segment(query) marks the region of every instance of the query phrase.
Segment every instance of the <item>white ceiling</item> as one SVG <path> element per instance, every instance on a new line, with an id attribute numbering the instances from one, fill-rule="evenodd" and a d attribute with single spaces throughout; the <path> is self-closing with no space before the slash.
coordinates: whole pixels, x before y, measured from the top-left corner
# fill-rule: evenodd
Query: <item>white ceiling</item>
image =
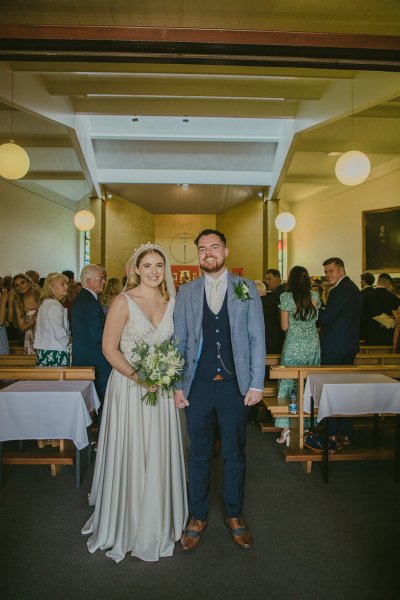
<path id="1" fill-rule="evenodd" d="M 13 138 L 27 150 L 32 164 L 26 178 L 14 183 L 77 210 L 87 203 L 88 192 L 107 199 L 110 194 L 117 194 L 155 213 L 216 213 L 263 192 L 266 198 L 283 198 L 288 204 L 312 197 L 325 198 L 344 188 L 333 175 L 337 155 L 353 147 L 367 152 L 372 162 L 371 178 L 400 167 L 400 76 L 398 72 L 213 64 L 181 64 L 120 62 L 114 57 L 113 62 L 0 61 L 0 143 L 9 139 L 13 104 Z M 254 0 L 186 2 L 165 2 L 161 0 L 145 4 L 79 0 L 69 4 L 51 0 L 31 4 L 2 0 L 0 7 L 0 23 L 19 24 L 234 28 L 392 35 L 400 35 L 400 1 L 385 1 L 385 11 L 378 0 L 344 2 L 331 0 L 317 4 L 311 0 L 268 2 L 268 10 Z"/>

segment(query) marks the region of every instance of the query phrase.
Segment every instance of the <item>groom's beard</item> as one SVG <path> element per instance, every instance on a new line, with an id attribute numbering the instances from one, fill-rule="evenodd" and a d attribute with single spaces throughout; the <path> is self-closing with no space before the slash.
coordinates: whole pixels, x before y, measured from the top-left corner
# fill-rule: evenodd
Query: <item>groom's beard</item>
<path id="1" fill-rule="evenodd" d="M 225 258 L 222 258 L 219 262 L 217 258 L 215 261 L 209 263 L 204 260 L 200 262 L 200 266 L 201 270 L 207 273 L 213 273 L 217 272 L 221 270 L 225 263 Z"/>

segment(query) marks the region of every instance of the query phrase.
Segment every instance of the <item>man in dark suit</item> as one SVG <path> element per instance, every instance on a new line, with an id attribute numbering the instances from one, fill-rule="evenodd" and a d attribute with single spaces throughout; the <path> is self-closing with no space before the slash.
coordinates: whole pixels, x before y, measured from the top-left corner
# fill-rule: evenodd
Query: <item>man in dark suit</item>
<path id="1" fill-rule="evenodd" d="M 363 296 L 373 291 L 374 289 L 373 285 L 375 281 L 375 277 L 372 273 L 368 272 L 363 272 L 360 277 L 361 287 L 361 292 Z"/>
<path id="2" fill-rule="evenodd" d="M 265 282 L 267 286 L 268 290 L 271 294 L 271 298 L 279 305 L 279 298 L 282 293 L 286 290 L 286 285 L 282 282 L 281 275 L 280 271 L 276 269 L 271 268 L 266 270 L 266 275 Z"/>
<path id="3" fill-rule="evenodd" d="M 105 316 L 97 294 L 102 293 L 107 278 L 104 268 L 98 265 L 89 264 L 82 269 L 81 276 L 82 288 L 73 302 L 71 311 L 72 317 L 71 325 L 72 333 L 72 366 L 95 366 L 95 385 L 97 393 L 101 402 L 103 401 L 109 376 L 111 371 L 111 366 L 103 355 L 102 348 L 102 339 L 105 320 Z"/>
<path id="4" fill-rule="evenodd" d="M 400 303 L 399 299 L 388 290 L 392 280 L 391 276 L 386 273 L 381 273 L 378 278 L 377 286 L 371 293 L 364 295 L 361 329 L 362 337 L 368 345 L 392 345 L 393 342 L 394 328 L 387 328 L 373 318 L 384 313 L 391 317 L 393 316 L 393 312 L 398 310 Z"/>
<path id="5" fill-rule="evenodd" d="M 359 347 L 359 335 L 362 306 L 362 296 L 357 286 L 349 278 L 346 274 L 343 260 L 336 257 L 327 259 L 323 263 L 325 276 L 328 282 L 332 287 L 325 308 L 321 308 L 319 315 L 319 320 L 321 328 L 321 365 L 339 365 L 354 364 L 354 359 Z M 337 432 L 343 437 L 348 444 L 351 432 L 351 419 L 335 419 L 331 418 L 328 422 L 328 434 L 330 438 L 330 449 L 334 451 L 341 448 L 336 439 Z"/>

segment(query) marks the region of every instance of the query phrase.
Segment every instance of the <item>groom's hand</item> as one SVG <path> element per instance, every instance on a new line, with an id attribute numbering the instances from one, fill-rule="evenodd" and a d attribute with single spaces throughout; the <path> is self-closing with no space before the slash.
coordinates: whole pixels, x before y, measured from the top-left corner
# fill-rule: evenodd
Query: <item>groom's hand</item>
<path id="1" fill-rule="evenodd" d="M 262 400 L 262 393 L 264 392 L 257 390 L 253 389 L 249 389 L 244 399 L 244 404 L 247 406 L 252 406 L 258 403 Z"/>
<path id="2" fill-rule="evenodd" d="M 182 409 L 188 406 L 189 406 L 189 404 L 188 400 L 184 397 L 183 390 L 178 389 L 174 391 L 174 399 L 175 405 L 178 409 Z"/>

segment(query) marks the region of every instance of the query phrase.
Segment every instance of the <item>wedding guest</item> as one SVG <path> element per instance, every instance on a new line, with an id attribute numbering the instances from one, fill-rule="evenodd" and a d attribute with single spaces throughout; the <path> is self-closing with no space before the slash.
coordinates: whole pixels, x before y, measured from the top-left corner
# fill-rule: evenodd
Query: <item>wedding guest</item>
<path id="1" fill-rule="evenodd" d="M 9 292 L 6 288 L 3 288 L 0 293 L 0 354 L 9 354 L 9 344 L 5 325 L 6 321 L 7 305 L 8 300 Z"/>
<path id="2" fill-rule="evenodd" d="M 281 327 L 278 304 L 272 294 L 267 293 L 265 283 L 257 279 L 255 283 L 260 296 L 263 310 L 265 330 L 266 354 L 281 354 L 285 334 Z"/>
<path id="3" fill-rule="evenodd" d="M 389 328 L 374 318 L 383 314 L 393 318 L 393 311 L 397 311 L 400 305 L 400 300 L 392 293 L 388 289 L 391 283 L 391 277 L 386 273 L 381 273 L 378 278 L 376 287 L 372 292 L 365 295 L 364 297 L 361 322 L 361 337 L 369 345 L 383 346 L 392 344 L 393 338 L 393 326 Z M 390 318 L 388 323 L 390 326 Z"/>
<path id="4" fill-rule="evenodd" d="M 286 333 L 281 356 L 281 365 L 320 365 L 320 346 L 319 337 L 316 325 L 318 310 L 321 304 L 318 293 L 311 290 L 311 281 L 307 270 L 301 266 L 295 266 L 290 271 L 286 287 L 287 291 L 281 294 L 279 307 L 280 313 L 281 327 Z M 278 398 L 289 400 L 293 389 L 297 396 L 297 383 L 292 379 L 283 379 L 279 381 Z M 289 446 L 290 440 L 290 419 L 285 417 L 275 419 L 275 425 L 282 428 L 281 435 L 276 441 L 281 444 L 285 443 Z M 309 419 L 305 419 L 305 428 L 309 428 Z"/>
<path id="5" fill-rule="evenodd" d="M 372 292 L 374 289 L 373 285 L 375 281 L 375 276 L 371 273 L 369 272 L 365 272 L 361 274 L 360 278 L 361 288 L 361 292 L 363 296 L 367 293 Z"/>
<path id="6" fill-rule="evenodd" d="M 66 276 L 57 272 L 51 273 L 46 277 L 42 292 L 40 299 L 40 305 L 37 316 L 34 347 L 36 350 L 36 366 L 68 366 L 70 362 L 69 337 L 69 325 L 67 315 L 67 309 L 62 305 L 62 301 L 66 296 L 68 284 L 68 280 Z"/>
<path id="7" fill-rule="evenodd" d="M 12 306 L 9 304 L 9 320 L 12 320 L 14 309 L 19 330 L 24 333 L 24 348 L 25 354 L 36 354 L 33 347 L 37 313 L 39 305 L 40 294 L 40 290 L 39 286 L 35 284 L 29 276 L 23 273 L 19 273 L 13 277 L 13 287 L 15 291 L 15 300 Z"/>
<path id="8" fill-rule="evenodd" d="M 270 268 L 266 272 L 265 282 L 270 293 L 274 294 L 275 303 L 279 303 L 279 298 L 280 294 L 284 292 L 286 288 L 285 284 L 282 282 L 281 275 L 280 271 L 276 269 Z"/>
<path id="9" fill-rule="evenodd" d="M 121 283 L 119 279 L 115 277 L 110 277 L 107 281 L 104 290 L 101 295 L 101 301 L 103 308 L 105 314 L 107 315 L 108 312 L 112 303 L 118 294 L 122 291 L 122 287 Z"/>
<path id="10" fill-rule="evenodd" d="M 36 350 L 36 366 L 41 367 L 47 367 L 68 366 L 70 362 L 69 339 L 69 326 L 67 316 L 67 310 L 62 306 L 62 301 L 66 294 L 68 284 L 68 280 L 62 273 L 49 273 L 45 280 L 40 299 L 40 304 L 37 317 L 34 346 Z M 59 446 L 59 440 L 44 440 L 38 440 L 38 448 L 42 448 L 50 444 L 55 447 Z"/>
<path id="11" fill-rule="evenodd" d="M 323 262 L 325 276 L 331 288 L 327 300 L 326 307 L 319 310 L 319 321 L 321 328 L 321 365 L 339 365 L 354 364 L 354 359 L 359 347 L 359 333 L 363 299 L 358 287 L 350 279 L 346 274 L 343 260 L 337 257 L 332 257 Z M 349 445 L 352 428 L 351 418 L 329 418 L 328 422 L 329 452 L 334 453 L 342 448 L 338 440 L 338 434 L 345 445 Z"/>
<path id="12" fill-rule="evenodd" d="M 101 402 L 103 401 L 111 368 L 102 351 L 102 339 L 105 321 L 105 317 L 98 296 L 103 291 L 107 278 L 106 272 L 103 267 L 95 264 L 89 264 L 82 268 L 81 277 L 82 288 L 73 302 L 71 311 L 72 317 L 71 325 L 72 333 L 72 365 L 77 366 L 95 366 L 95 385 L 97 393 Z"/>
<path id="13" fill-rule="evenodd" d="M 30 277 L 34 284 L 39 286 L 40 279 L 40 275 L 37 271 L 33 270 L 27 270 L 25 274 Z"/>

